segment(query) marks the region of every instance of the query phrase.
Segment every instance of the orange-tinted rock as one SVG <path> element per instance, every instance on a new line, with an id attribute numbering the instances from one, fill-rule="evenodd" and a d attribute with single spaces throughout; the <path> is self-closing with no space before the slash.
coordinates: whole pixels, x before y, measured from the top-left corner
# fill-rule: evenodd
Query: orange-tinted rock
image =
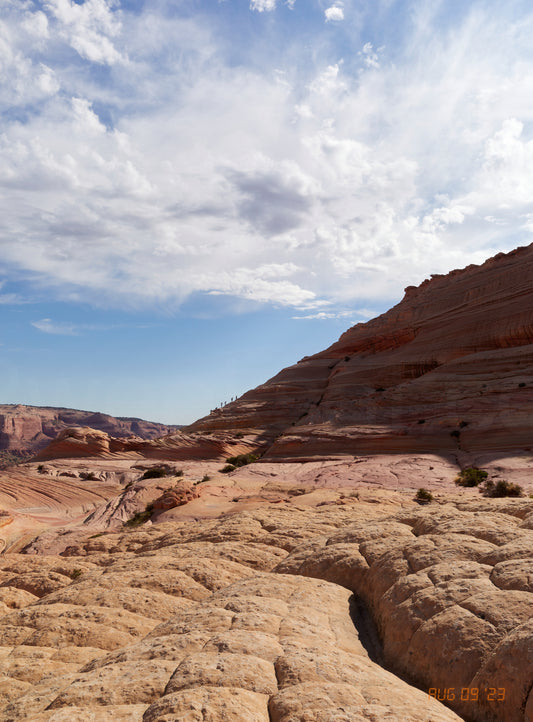
<path id="1" fill-rule="evenodd" d="M 180 482 L 175 486 L 167 490 L 158 498 L 153 503 L 153 509 L 157 511 L 160 510 L 166 510 L 181 506 L 196 498 L 199 498 L 200 495 L 198 491 L 192 484 L 185 482 Z"/>

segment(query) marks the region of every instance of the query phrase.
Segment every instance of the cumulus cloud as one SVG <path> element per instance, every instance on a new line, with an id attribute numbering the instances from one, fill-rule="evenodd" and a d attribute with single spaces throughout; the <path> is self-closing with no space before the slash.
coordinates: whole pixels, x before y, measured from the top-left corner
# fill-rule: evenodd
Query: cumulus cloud
<path id="1" fill-rule="evenodd" d="M 342 2 L 335 2 L 334 4 L 325 10 L 325 18 L 326 22 L 338 22 L 344 20 L 344 7 Z"/>
<path id="2" fill-rule="evenodd" d="M 273 60 L 254 49 L 253 63 L 237 62 L 215 30 L 202 19 L 163 16 L 156 8 L 134 14 L 107 0 L 48 0 L 39 11 L 30 3 L 11 3 L 0 27 L 0 66 L 4 82 L 2 100 L 9 109 L 0 138 L 0 245 L 4 266 L 54 298 L 123 306 L 177 306 L 193 294 L 236 296 L 249 302 L 293 306 L 296 314 L 323 318 L 355 308 L 373 307 L 375 298 L 396 298 L 407 284 L 420 282 L 425 275 L 481 261 L 489 254 L 529 240 L 532 229 L 533 110 L 527 99 L 533 94 L 532 17 L 528 15 L 511 27 L 479 8 L 456 22 L 453 33 L 438 32 L 431 14 L 410 16 L 393 62 L 359 36 L 352 47 L 363 48 L 358 63 L 318 49 L 315 58 L 293 72 L 291 63 L 301 46 Z M 274 0 L 256 0 L 251 7 L 261 13 L 275 9 Z M 37 329 L 77 329 L 42 318 Z M 350 318 L 365 317 L 363 311 L 350 311 Z M 318 18 L 322 34 L 332 35 Z M 361 62 L 373 72 L 361 72 Z"/>

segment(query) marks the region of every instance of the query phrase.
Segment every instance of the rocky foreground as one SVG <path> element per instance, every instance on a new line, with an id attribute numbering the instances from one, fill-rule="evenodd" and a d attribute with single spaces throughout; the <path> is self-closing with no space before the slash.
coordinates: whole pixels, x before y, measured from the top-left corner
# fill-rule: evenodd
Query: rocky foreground
<path id="1" fill-rule="evenodd" d="M 361 492 L 336 503 L 306 506 L 302 492 L 292 499 L 217 519 L 178 521 L 94 533 L 91 529 L 73 539 L 67 532 L 60 555 L 8 553 L 0 557 L 1 719 L 43 721 L 127 720 L 346 721 L 416 720 L 421 722 L 462 719 L 517 722 L 533 719 L 533 499 L 485 500 L 474 496 L 420 506 L 401 494 Z"/>

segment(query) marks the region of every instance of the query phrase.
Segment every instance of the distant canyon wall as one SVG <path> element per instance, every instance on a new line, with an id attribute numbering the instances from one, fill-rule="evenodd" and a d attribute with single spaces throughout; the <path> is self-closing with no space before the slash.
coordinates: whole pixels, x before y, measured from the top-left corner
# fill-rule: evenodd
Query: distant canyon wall
<path id="1" fill-rule="evenodd" d="M 122 438 L 136 436 L 146 439 L 157 438 L 173 432 L 180 427 L 167 425 L 131 418 L 117 418 L 106 414 L 62 408 L 26 406 L 22 405 L 0 405 L 0 451 L 29 452 L 38 452 L 54 439 L 66 428 L 76 426 L 87 426 L 105 432 L 114 437 Z"/>

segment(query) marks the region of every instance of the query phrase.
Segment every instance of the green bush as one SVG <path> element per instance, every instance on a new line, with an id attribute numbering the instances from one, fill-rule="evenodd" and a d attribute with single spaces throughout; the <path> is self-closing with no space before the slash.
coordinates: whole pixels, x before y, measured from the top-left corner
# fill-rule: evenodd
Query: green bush
<path id="1" fill-rule="evenodd" d="M 229 464 L 219 470 L 222 473 L 229 473 L 235 470 L 237 467 L 231 464 Z"/>
<path id="2" fill-rule="evenodd" d="M 226 461 L 227 463 L 236 467 L 241 467 L 247 465 L 256 461 L 259 457 L 251 452 L 247 454 L 243 454 L 232 457 L 227 458 Z"/>
<path id="3" fill-rule="evenodd" d="M 142 479 L 161 478 L 167 476 L 167 471 L 163 468 L 157 467 L 149 469 L 145 472 L 141 478 Z"/>
<path id="4" fill-rule="evenodd" d="M 433 501 L 434 497 L 429 491 L 424 488 L 420 488 L 417 492 L 415 496 L 415 501 L 422 503 L 428 503 Z"/>
<path id="5" fill-rule="evenodd" d="M 478 486 L 487 479 L 488 473 L 475 467 L 472 467 L 463 469 L 455 480 L 456 485 L 464 487 L 474 487 Z"/>
<path id="6" fill-rule="evenodd" d="M 523 497 L 523 490 L 520 485 L 502 480 L 495 483 L 491 480 L 488 480 L 485 484 L 483 491 L 484 495 L 492 498 L 507 497 Z"/>
<path id="7" fill-rule="evenodd" d="M 76 568 L 71 571 L 70 576 L 71 579 L 74 580 L 80 577 L 83 573 L 82 569 L 78 568 Z"/>

